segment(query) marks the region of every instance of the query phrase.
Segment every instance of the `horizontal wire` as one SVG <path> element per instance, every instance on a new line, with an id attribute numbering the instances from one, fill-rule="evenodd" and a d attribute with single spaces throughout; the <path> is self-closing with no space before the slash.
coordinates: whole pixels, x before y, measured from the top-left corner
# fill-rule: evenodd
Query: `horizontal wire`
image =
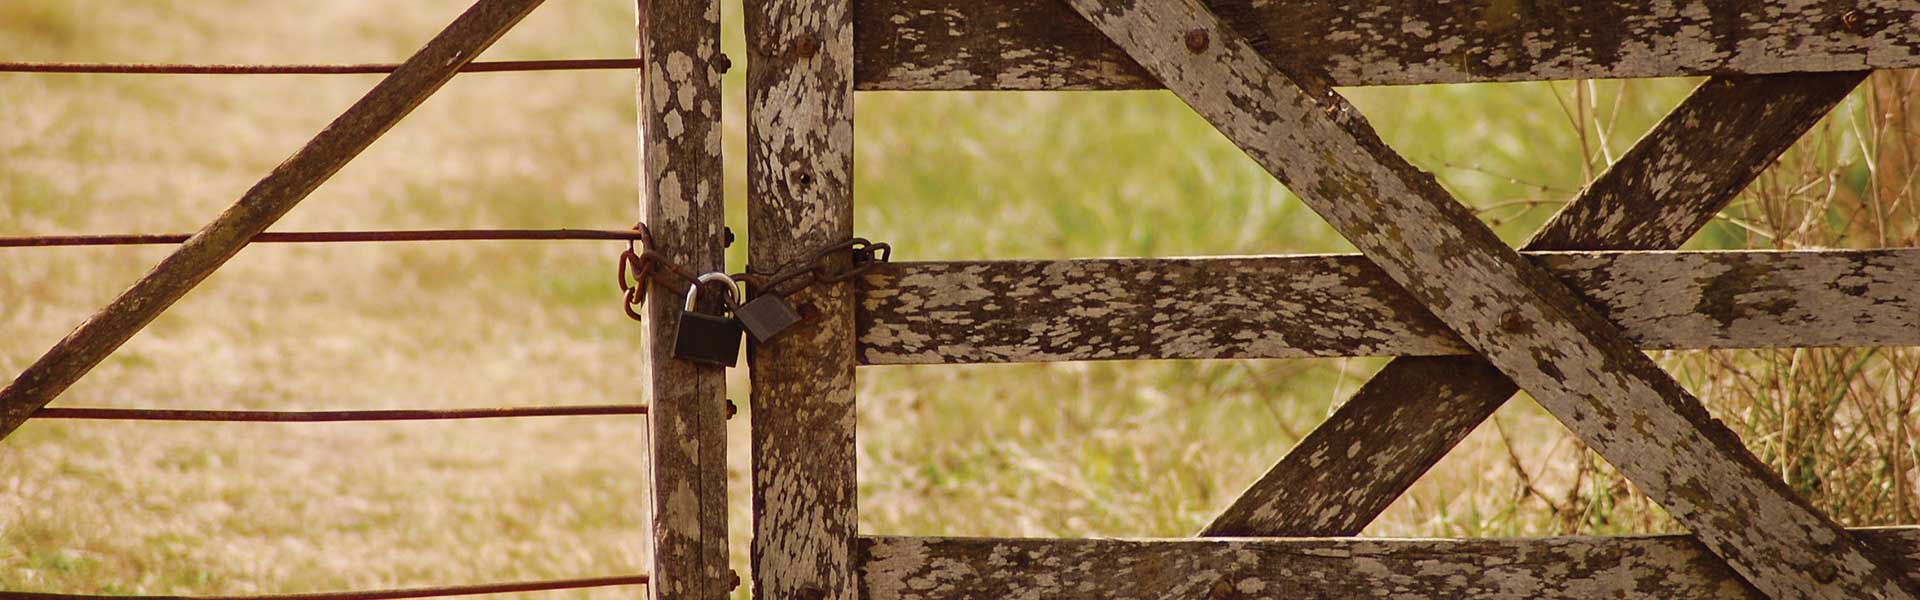
<path id="1" fill-rule="evenodd" d="M 398 67 L 398 63 L 338 64 L 175 64 L 119 63 L 31 62 L 0 62 L 0 73 L 147 74 L 176 75 L 294 75 L 379 74 L 390 73 Z M 635 69 L 644 66 L 640 58 L 619 58 L 614 59 L 585 59 L 490 61 L 473 62 L 461 69 L 463 73 Z"/>
<path id="2" fill-rule="evenodd" d="M 646 405 L 584 405 L 577 406 L 476 408 L 472 409 L 410 409 L 388 410 L 313 411 L 202 410 L 94 408 L 42 408 L 31 416 L 35 419 L 119 420 L 221 422 L 346 422 L 446 420 L 533 417 L 627 415 L 648 414 Z"/>
<path id="3" fill-rule="evenodd" d="M 325 593 L 206 596 L 149 596 L 91 595 L 0 591 L 0 600 L 68 600 L 91 599 L 135 600 L 394 600 L 403 599 L 531 592 L 603 587 L 647 585 L 650 577 L 643 575 L 627 576 L 460 586 Z"/>
<path id="4" fill-rule="evenodd" d="M 267 232 L 254 237 L 252 243 L 318 243 L 519 240 L 599 240 L 638 241 L 643 239 L 643 233 L 636 230 L 542 229 L 443 229 L 439 230 L 339 231 L 323 232 Z M 179 244 L 190 238 L 192 234 L 107 234 L 89 235 L 0 236 L 0 248 L 32 247 L 146 245 Z"/>

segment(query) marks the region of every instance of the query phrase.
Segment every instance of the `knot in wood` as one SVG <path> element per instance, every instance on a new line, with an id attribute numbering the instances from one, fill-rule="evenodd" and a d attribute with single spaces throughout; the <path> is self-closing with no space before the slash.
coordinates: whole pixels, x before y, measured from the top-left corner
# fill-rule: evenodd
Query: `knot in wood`
<path id="1" fill-rule="evenodd" d="M 1184 41 L 1187 48 L 1194 53 L 1200 53 L 1206 51 L 1210 44 L 1210 37 L 1207 31 L 1203 29 L 1193 29 L 1185 34 Z"/>
<path id="2" fill-rule="evenodd" d="M 794 42 L 793 50 L 798 57 L 802 59 L 810 59 L 817 53 L 820 43 L 815 35 L 809 34 L 802 36 Z"/>

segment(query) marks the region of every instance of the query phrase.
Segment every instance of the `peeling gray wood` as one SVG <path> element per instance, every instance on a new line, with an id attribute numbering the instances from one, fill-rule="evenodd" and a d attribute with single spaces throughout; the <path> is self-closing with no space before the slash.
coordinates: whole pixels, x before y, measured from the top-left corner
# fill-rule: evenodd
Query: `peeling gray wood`
<path id="1" fill-rule="evenodd" d="M 754 535 L 751 552 L 756 600 L 855 600 L 857 592 L 852 554 L 856 525 L 854 374 L 854 285 L 847 282 L 812 286 L 787 298 L 806 320 L 771 343 L 751 346 L 753 493 Z M 848 1 L 751 0 L 746 5 L 746 38 L 748 50 L 748 208 L 751 264 L 760 269 L 775 269 L 852 236 L 853 55 L 854 33 Z"/>
<path id="2" fill-rule="evenodd" d="M 1410 357 L 1393 360 L 1201 532 L 1215 536 L 1356 535 L 1512 395 L 1517 386 L 1479 357 L 1441 358 Z M 1679 246 L 1857 85 L 1864 72 L 1716 78 L 1708 80 L 1574 201 L 1557 213 L 1526 246 L 1535 249 L 1665 249 Z M 1645 348 L 1650 345 L 1645 327 L 1678 327 L 1673 333 L 1693 330 L 1709 314 L 1725 315 L 1724 328 L 1697 346 L 1674 341 L 1670 347 L 1737 347 L 1761 341 L 1733 342 L 1737 330 L 1753 334 L 1762 314 L 1781 315 L 1785 345 L 1845 344 L 1826 334 L 1853 326 L 1841 316 L 1836 323 L 1805 316 L 1860 306 L 1853 280 L 1835 278 L 1828 288 L 1841 294 L 1814 293 L 1803 303 L 1778 299 L 1784 287 L 1751 295 L 1725 287 L 1702 287 L 1696 302 L 1685 307 L 1665 305 L 1680 322 L 1656 324 L 1649 313 L 1676 291 L 1663 286 L 1638 290 L 1646 302 L 1590 287 L 1594 283 L 1620 290 L 1641 277 L 1615 272 L 1623 281 L 1604 281 L 1555 271 Z M 1861 338 L 1861 344 L 1915 345 L 1895 336 Z M 1732 316 L 1726 308 L 1735 304 L 1759 310 L 1751 317 Z M 1910 324 L 1913 307 L 1884 313 Z M 1633 318 L 1620 311 L 1622 301 L 1641 308 Z"/>
<path id="3" fill-rule="evenodd" d="M 721 76 L 726 58 L 720 54 L 720 6 L 703 0 L 638 0 L 638 45 L 644 64 L 638 84 L 643 218 L 652 234 L 655 249 L 679 263 L 702 272 L 724 270 L 723 228 L 724 224 Z M 727 535 L 727 422 L 725 370 L 672 359 L 673 338 L 683 303 L 683 294 L 650 285 L 645 327 L 651 482 L 650 597 L 662 600 L 718 599 L 728 597 L 731 580 Z"/>
<path id="4" fill-rule="evenodd" d="M 1567 287 L 1508 247 L 1432 179 L 1390 150 L 1352 106 L 1319 79 L 1296 80 L 1278 71 L 1196 0 L 1069 0 L 1071 5 L 1224 134 L 1275 175 L 1393 279 L 1610 462 L 1758 589 L 1773 597 L 1830 598 L 1912 598 L 1899 573 L 1785 486 L 1693 397 Z"/>
<path id="5" fill-rule="evenodd" d="M 860 581 L 865 600 L 1073 600 L 1193 598 L 1206 600 L 1390 598 L 1549 600 L 1699 599 L 1754 600 L 1765 598 L 1687 536 L 1517 538 L 1513 539 L 1402 539 L 1348 538 L 1133 540 L 1087 539 L 1078 540 L 862 537 Z M 1851 529 L 1862 539 L 1908 562 L 1920 557 L 1920 528 Z"/>
<path id="6" fill-rule="evenodd" d="M 1849 3 L 1788 0 L 1646 2 L 1641 0 L 1471 2 L 1294 0 L 1205 0 L 1207 4 L 1269 61 L 1289 73 L 1324 73 L 1337 85 L 1380 85 L 1564 79 L 1847 71 L 1920 66 L 1920 3 L 1913 0 L 1861 0 Z M 865 0 L 857 6 L 857 83 L 862 90 L 1013 89 L 1028 90 L 1160 88 L 1159 83 L 1115 45 L 1056 0 Z"/>
<path id="7" fill-rule="evenodd" d="M 863 364 L 955 364 L 1099 360 L 1471 355 L 1471 348 L 1363 256 L 1352 255 L 1217 258 L 893 263 L 873 270 L 861 280 L 860 357 Z M 1578 293 L 1640 348 L 1652 350 L 1846 346 L 1920 346 L 1920 248 L 1863 251 L 1530 253 L 1526 255 Z"/>
<path id="8" fill-rule="evenodd" d="M 0 391 L 0 440 L 4 438 L 98 364 L 246 246 L 253 237 L 266 229 L 440 88 L 485 49 L 540 4 L 543 0 L 479 0 L 294 154 L 245 193 L 243 197 L 169 255 L 111 303 L 91 316 Z"/>

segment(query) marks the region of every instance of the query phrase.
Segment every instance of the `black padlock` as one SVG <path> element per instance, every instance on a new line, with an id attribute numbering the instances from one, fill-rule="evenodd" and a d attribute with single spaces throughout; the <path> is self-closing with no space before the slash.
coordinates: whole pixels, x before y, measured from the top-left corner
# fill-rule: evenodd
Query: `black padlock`
<path id="1" fill-rule="evenodd" d="M 728 309 L 737 304 L 738 288 L 730 277 L 722 273 L 711 273 L 701 276 L 689 291 L 674 335 L 673 358 L 714 366 L 733 367 L 737 364 L 742 328 L 740 321 L 729 315 L 710 315 L 698 312 L 697 303 L 702 285 L 712 281 L 726 282 L 729 290 Z"/>
<path id="2" fill-rule="evenodd" d="M 742 305 L 734 311 L 735 315 L 755 341 L 765 343 L 774 339 L 802 320 L 801 316 L 782 298 L 776 294 L 766 293 Z"/>

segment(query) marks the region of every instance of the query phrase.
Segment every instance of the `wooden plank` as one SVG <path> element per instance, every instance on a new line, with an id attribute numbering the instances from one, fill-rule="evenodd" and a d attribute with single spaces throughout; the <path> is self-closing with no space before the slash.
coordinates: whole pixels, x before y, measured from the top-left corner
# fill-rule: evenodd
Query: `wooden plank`
<path id="1" fill-rule="evenodd" d="M 1356 535 L 1512 395 L 1517 387 L 1481 358 L 1399 358 L 1390 363 L 1201 532 L 1212 536 Z M 1715 78 L 1707 81 L 1576 199 L 1551 219 L 1526 246 L 1533 249 L 1665 249 L 1679 246 L 1855 87 L 1866 74 L 1848 73 Z M 1561 277 L 1647 348 L 1630 319 L 1607 308 L 1606 294 Z M 1827 305 L 1843 310 L 1850 305 L 1848 284 L 1835 281 L 1843 295 L 1800 306 L 1819 312 Z M 1690 307 L 1718 313 L 1727 303 L 1706 298 L 1714 292 L 1705 291 Z M 1826 327 L 1814 327 L 1793 333 L 1816 345 Z M 1648 300 L 1674 299 L 1669 288 L 1640 290 Z M 1737 317 L 1723 321 L 1729 333 L 1758 323 Z M 1866 344 L 1914 345 L 1887 338 Z M 1706 348 L 1746 345 L 1706 342 Z M 1678 317 L 1702 315 L 1689 309 Z"/>
<path id="2" fill-rule="evenodd" d="M 1758 589 L 1773 597 L 1838 598 L 1911 598 L 1899 574 L 1782 483 L 1693 397 L 1567 287 L 1510 248 L 1435 181 L 1389 149 L 1355 109 L 1321 80 L 1297 80 L 1277 70 L 1196 0 L 1068 0 L 1072 6 L 1293 191 L 1393 279 L 1624 474 Z"/>
<path id="3" fill-rule="evenodd" d="M 152 270 L 54 346 L 0 392 L 0 440 L 61 393 L 246 246 L 250 240 L 280 218 L 432 94 L 543 0 L 479 0 L 339 117 L 244 194 L 242 198 L 159 263 Z"/>
<path id="4" fill-rule="evenodd" d="M 652 235 L 653 248 L 680 264 L 702 272 L 724 270 L 724 210 L 721 135 L 721 77 L 726 59 L 720 52 L 720 17 L 718 4 L 701 0 L 637 0 L 638 52 L 643 62 L 637 89 L 642 181 L 640 209 Z M 684 294 L 650 285 L 645 326 L 646 401 L 649 407 L 650 531 L 651 582 L 647 589 L 649 597 L 664 600 L 718 599 L 728 597 L 731 583 L 727 522 L 727 408 L 725 369 L 672 359 L 673 340 Z"/>
<path id="5" fill-rule="evenodd" d="M 1264 2 L 1204 0 L 1230 26 L 1245 35 L 1258 53 L 1287 73 L 1324 73 L 1337 85 L 1386 85 L 1566 79 L 1843 71 L 1920 66 L 1920 3 L 1913 0 L 1862 0 L 1851 2 L 1785 0 L 1645 2 L 1641 0 L 1592 0 L 1574 3 L 1291 0 Z M 1010 90 L 1157 89 L 1160 83 L 1110 41 L 1057 1 L 865 0 L 857 5 L 857 81 L 862 90 L 1006 89 Z"/>
<path id="6" fill-rule="evenodd" d="M 861 279 L 860 358 L 863 365 L 954 364 L 1101 360 L 1471 355 L 1471 348 L 1374 265 L 1358 254 L 1215 258 L 889 263 Z M 1550 252 L 1525 255 L 1582 296 L 1638 348 L 1651 350 L 1848 346 L 1920 346 L 1920 248 L 1865 251 L 1735 252 Z"/>
<path id="7" fill-rule="evenodd" d="M 1452 600 L 1462 598 L 1569 600 L 1765 599 L 1695 541 L 1683 535 L 1615 537 L 1565 537 L 1522 539 L 1405 539 L 1349 538 L 1131 540 L 1091 539 L 1076 540 L 862 537 L 860 577 L 865 600 L 944 600 L 1026 598 L 1061 600 L 1197 598 L 1211 600 L 1270 598 L 1383 598 Z M 1851 529 L 1860 538 L 1908 562 L 1920 557 L 1920 528 Z"/>
<path id="8" fill-rule="evenodd" d="M 856 479 L 854 389 L 854 285 L 850 282 L 811 286 L 786 298 L 806 320 L 771 343 L 750 346 L 754 534 L 751 553 L 755 599 L 856 600 L 853 553 L 856 530 Z M 747 2 L 745 23 L 748 52 L 748 207 L 751 265 L 773 270 L 852 237 L 853 53 L 854 33 L 848 0 L 754 0 Z"/>

